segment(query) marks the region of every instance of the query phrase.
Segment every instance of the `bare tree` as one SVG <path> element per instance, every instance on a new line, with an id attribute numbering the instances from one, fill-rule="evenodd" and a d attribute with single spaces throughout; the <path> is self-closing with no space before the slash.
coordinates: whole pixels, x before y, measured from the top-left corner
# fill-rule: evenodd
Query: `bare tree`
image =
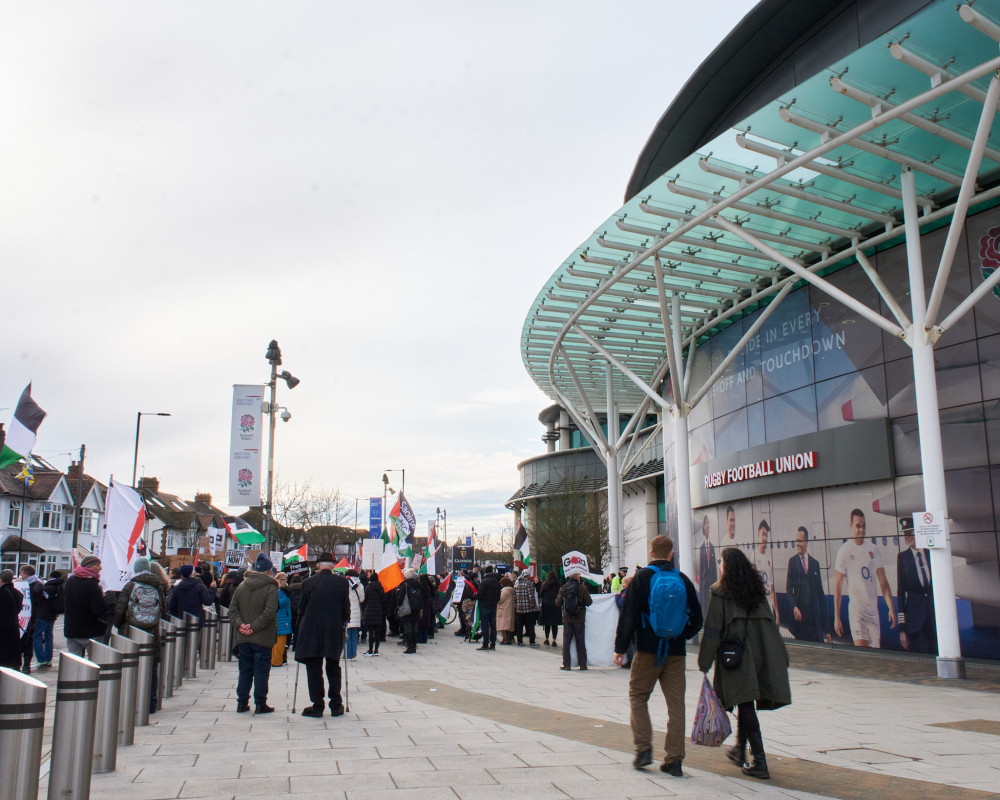
<path id="1" fill-rule="evenodd" d="M 600 495 L 584 492 L 581 486 L 563 494 L 552 496 L 539 501 L 535 507 L 533 521 L 534 529 L 529 531 L 533 561 L 539 564 L 559 564 L 563 555 L 572 550 L 578 550 L 587 556 L 592 571 L 604 571 L 610 556 L 607 515 L 605 506 Z"/>
<path id="2" fill-rule="evenodd" d="M 309 480 L 301 484 L 277 480 L 274 488 L 273 513 L 276 522 L 275 539 L 283 548 L 305 541 L 320 550 L 332 550 L 332 545 L 358 539 L 353 527 L 355 512 L 353 501 L 349 504 L 339 488 L 314 488 Z"/>

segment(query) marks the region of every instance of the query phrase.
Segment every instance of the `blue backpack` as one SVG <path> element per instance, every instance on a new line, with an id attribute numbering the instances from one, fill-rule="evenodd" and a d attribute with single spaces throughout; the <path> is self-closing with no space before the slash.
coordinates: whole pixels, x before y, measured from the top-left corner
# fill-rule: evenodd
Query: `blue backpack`
<path id="1" fill-rule="evenodd" d="M 646 624 L 659 639 L 656 666 L 665 665 L 669 642 L 682 634 L 687 625 L 689 616 L 686 585 L 680 572 L 668 568 L 664 569 L 650 564 L 648 568 L 653 572 L 649 589 L 649 607 L 645 617 Z"/>

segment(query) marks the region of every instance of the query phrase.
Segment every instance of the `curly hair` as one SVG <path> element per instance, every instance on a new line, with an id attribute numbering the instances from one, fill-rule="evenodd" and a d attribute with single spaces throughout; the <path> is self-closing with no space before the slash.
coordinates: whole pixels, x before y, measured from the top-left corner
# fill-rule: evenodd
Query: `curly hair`
<path id="1" fill-rule="evenodd" d="M 722 564 L 722 576 L 719 581 L 719 587 L 723 596 L 740 606 L 749 611 L 756 604 L 766 600 L 766 594 L 763 582 L 757 570 L 750 562 L 744 553 L 736 548 L 730 547 L 724 549 L 721 554 Z"/>

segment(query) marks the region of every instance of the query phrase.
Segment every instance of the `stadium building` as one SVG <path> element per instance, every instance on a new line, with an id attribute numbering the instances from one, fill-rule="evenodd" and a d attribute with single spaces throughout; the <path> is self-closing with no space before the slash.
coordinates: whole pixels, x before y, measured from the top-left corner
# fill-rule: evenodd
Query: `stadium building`
<path id="1" fill-rule="evenodd" d="M 973 3 L 858 0 L 843 2 L 763 0 L 745 17 L 695 72 L 653 130 L 628 181 L 625 203 L 569 254 L 541 289 L 522 328 L 521 356 L 531 377 L 556 405 L 541 414 L 549 452 L 521 463 L 521 487 L 508 503 L 531 530 L 533 509 L 571 484 L 606 497 L 612 566 L 645 562 L 645 541 L 664 531 L 676 540 L 681 569 L 698 580 L 704 597 L 722 547 L 741 546 L 764 574 L 784 636 L 815 641 L 936 653 L 939 676 L 962 676 L 965 658 L 1000 659 L 1000 564 L 998 554 L 1000 459 L 1000 131 L 995 124 L 1000 90 L 1000 0 Z"/>

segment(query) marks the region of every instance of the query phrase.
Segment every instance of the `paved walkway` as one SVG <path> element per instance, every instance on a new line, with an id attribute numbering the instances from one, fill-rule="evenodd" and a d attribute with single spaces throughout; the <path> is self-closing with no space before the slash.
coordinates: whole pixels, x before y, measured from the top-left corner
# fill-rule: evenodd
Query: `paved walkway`
<path id="1" fill-rule="evenodd" d="M 482 653 L 447 631 L 409 657 L 390 639 L 379 658 L 360 657 L 350 665 L 350 711 L 341 718 L 310 719 L 291 713 L 296 667 L 272 669 L 270 701 L 279 711 L 266 717 L 235 713 L 235 661 L 188 681 L 135 736 L 136 745 L 119 749 L 117 772 L 93 777 L 91 797 L 135 800 L 293 797 L 356 800 L 483 800 L 527 796 L 534 800 L 611 800 L 657 796 L 754 798 L 967 798 L 1000 797 L 1000 707 L 996 668 L 972 668 L 971 682 L 936 682 L 932 660 L 871 658 L 820 648 L 792 648 L 792 707 L 760 715 L 773 780 L 744 779 L 718 749 L 689 746 L 682 780 L 661 774 L 656 767 L 632 770 L 626 669 L 561 672 L 555 648 L 503 647 Z M 688 660 L 688 723 L 693 712 L 701 677 L 692 654 Z M 654 695 L 650 703 L 654 721 L 662 729 L 666 713 L 663 698 Z M 308 703 L 304 672 L 300 674 L 296 712 Z M 662 734 L 657 734 L 654 758 L 662 758 Z M 38 676 L 54 685 L 56 670 Z M 46 797 L 45 779 L 38 797 Z"/>

